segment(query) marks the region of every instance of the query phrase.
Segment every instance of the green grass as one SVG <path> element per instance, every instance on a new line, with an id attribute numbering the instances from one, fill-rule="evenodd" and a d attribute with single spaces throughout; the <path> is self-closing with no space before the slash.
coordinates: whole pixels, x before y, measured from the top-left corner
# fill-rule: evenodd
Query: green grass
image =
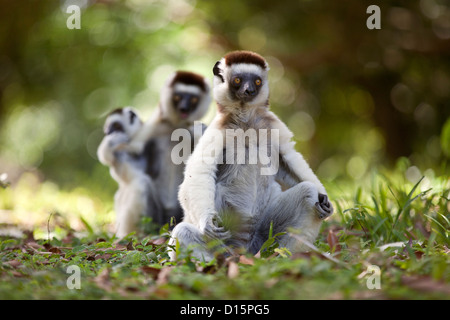
<path id="1" fill-rule="evenodd" d="M 24 235 L 15 237 L 4 235 L 0 237 L 0 299 L 288 299 L 450 299 L 449 233 L 450 187 L 448 176 L 437 177 L 430 170 L 424 178 L 409 182 L 400 169 L 393 172 L 376 172 L 365 181 L 325 184 L 335 207 L 335 214 L 324 223 L 319 236 L 310 253 L 292 254 L 283 248 L 278 248 L 271 240 L 266 243 L 267 251 L 259 258 L 243 255 L 225 259 L 221 254 L 209 264 L 194 261 L 187 252 L 181 252 L 179 262 L 169 262 L 167 252 L 167 228 L 146 236 L 130 235 L 119 242 L 111 233 L 111 202 L 92 197 L 83 189 L 64 192 L 46 184 L 33 184 L 32 188 L 23 183 L 0 189 L 0 207 L 3 217 L 9 216 L 11 220 L 0 225 L 0 231 L 22 231 Z M 71 265 L 79 266 L 81 289 L 69 289 L 66 283 L 72 274 L 66 272 Z M 373 283 L 374 275 L 369 267 L 374 265 L 379 268 L 381 289 L 369 289 L 367 283 Z M 27 197 L 34 193 L 34 200 L 30 203 Z"/>

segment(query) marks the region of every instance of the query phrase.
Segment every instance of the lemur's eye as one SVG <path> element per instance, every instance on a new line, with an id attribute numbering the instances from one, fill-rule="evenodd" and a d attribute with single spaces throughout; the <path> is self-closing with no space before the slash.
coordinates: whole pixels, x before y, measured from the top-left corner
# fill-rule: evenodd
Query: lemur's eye
<path id="1" fill-rule="evenodd" d="M 256 79 L 255 82 L 256 85 L 259 86 L 260 86 L 262 82 L 261 79 Z"/>
<path id="2" fill-rule="evenodd" d="M 181 96 L 177 94 L 173 96 L 173 100 L 176 102 L 180 101 L 181 100 Z"/>
<path id="3" fill-rule="evenodd" d="M 198 97 L 192 97 L 190 101 L 192 104 L 199 102 L 198 101 Z"/>
<path id="4" fill-rule="evenodd" d="M 236 84 L 240 84 L 241 80 L 241 79 L 237 77 L 235 78 L 234 79 L 234 83 Z"/>

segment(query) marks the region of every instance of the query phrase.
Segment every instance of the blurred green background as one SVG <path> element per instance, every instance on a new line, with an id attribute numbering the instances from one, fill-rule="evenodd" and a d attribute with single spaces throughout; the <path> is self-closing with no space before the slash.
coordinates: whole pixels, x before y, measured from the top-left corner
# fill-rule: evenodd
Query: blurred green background
<path id="1" fill-rule="evenodd" d="M 81 188 L 88 195 L 111 198 L 117 186 L 96 157 L 96 149 L 101 140 L 104 114 L 116 106 L 133 105 L 146 119 L 156 106 L 161 87 L 166 77 L 175 69 L 186 69 L 200 73 L 212 80 L 212 67 L 227 51 L 240 49 L 253 50 L 266 57 L 270 65 L 271 108 L 295 133 L 296 145 L 322 180 L 362 179 L 378 166 L 393 167 L 399 160 L 414 181 L 428 168 L 445 173 L 450 152 L 450 2 L 445 0 L 390 0 L 378 1 L 350 0 L 341 1 L 321 0 L 276 1 L 260 0 L 238 1 L 174 0 L 30 1 L 0 0 L 0 171 L 14 187 L 24 172 L 33 172 L 39 181 L 51 181 L 49 188 L 66 189 Z M 368 30 L 366 7 L 375 3 L 381 8 L 381 30 Z M 68 30 L 66 8 L 73 4 L 81 6 L 81 30 Z M 213 103 L 205 121 L 210 121 L 216 109 Z"/>

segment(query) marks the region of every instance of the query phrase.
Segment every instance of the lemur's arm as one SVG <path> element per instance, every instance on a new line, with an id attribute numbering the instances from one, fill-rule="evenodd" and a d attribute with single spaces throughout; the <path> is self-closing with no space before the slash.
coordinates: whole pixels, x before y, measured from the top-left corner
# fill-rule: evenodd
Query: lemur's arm
<path id="1" fill-rule="evenodd" d="M 114 133 L 104 137 L 97 151 L 97 155 L 100 162 L 106 166 L 110 167 L 111 173 L 114 179 L 119 182 L 129 182 L 132 178 L 133 170 L 132 165 L 130 162 L 131 157 L 124 149 L 127 145 L 129 140 L 127 135 L 122 133 Z"/>
<path id="2" fill-rule="evenodd" d="M 297 183 L 304 181 L 308 181 L 314 183 L 318 189 L 319 192 L 323 194 L 327 194 L 323 185 L 317 177 L 301 154 L 295 150 L 295 143 L 293 140 L 292 142 L 293 134 L 288 128 L 273 112 L 272 115 L 275 119 L 272 124 L 273 129 L 279 130 L 279 153 L 280 157 L 279 170 L 277 176 L 277 178 L 281 180 L 290 187 Z"/>
<path id="3" fill-rule="evenodd" d="M 217 164 L 223 157 L 223 132 L 220 131 L 213 122 L 205 131 L 194 150 L 186 165 L 184 180 L 180 187 L 178 197 L 185 214 L 184 221 L 191 223 L 198 227 L 201 233 L 208 236 L 224 239 L 231 235 L 224 228 L 217 225 L 219 217 L 215 207 L 216 179 Z M 218 139 L 222 141 L 219 148 L 215 148 L 218 144 Z"/>

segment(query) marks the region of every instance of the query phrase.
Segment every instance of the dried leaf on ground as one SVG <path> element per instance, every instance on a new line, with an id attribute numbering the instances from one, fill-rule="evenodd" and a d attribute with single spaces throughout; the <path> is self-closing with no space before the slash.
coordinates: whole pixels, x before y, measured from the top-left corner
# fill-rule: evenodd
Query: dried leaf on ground
<path id="1" fill-rule="evenodd" d="M 135 249 L 133 246 L 133 245 L 131 240 L 127 245 L 126 247 L 128 251 L 136 250 Z"/>
<path id="2" fill-rule="evenodd" d="M 139 269 L 144 273 L 150 275 L 151 275 L 154 280 L 156 280 L 161 272 L 162 269 L 161 268 L 157 268 L 148 266 L 143 266 Z"/>
<path id="3" fill-rule="evenodd" d="M 327 242 L 329 246 L 332 253 L 341 251 L 341 247 L 339 243 L 339 240 L 337 236 L 334 232 L 334 231 L 330 229 L 327 236 Z"/>
<path id="4" fill-rule="evenodd" d="M 110 275 L 109 277 L 110 271 L 108 268 L 104 268 L 94 279 L 94 281 L 98 286 L 99 287 L 107 291 L 110 291 L 112 287 L 112 285 L 110 281 Z"/>
<path id="5" fill-rule="evenodd" d="M 254 260 L 251 258 L 244 256 L 246 255 L 241 255 L 239 258 L 239 263 L 247 265 L 254 265 Z"/>
<path id="6" fill-rule="evenodd" d="M 228 269 L 227 274 L 228 278 L 233 279 L 239 276 L 239 267 L 237 263 L 233 261 L 230 261 L 228 265 Z"/>
<path id="7" fill-rule="evenodd" d="M 402 276 L 401 279 L 402 283 L 412 289 L 423 292 L 440 292 L 445 294 L 450 295 L 450 287 L 448 284 L 441 282 L 435 280 L 430 277 L 426 276 Z"/>
<path id="8" fill-rule="evenodd" d="M 173 268 L 172 266 L 167 266 L 169 267 L 163 267 L 159 273 L 156 281 L 157 285 L 163 285 L 168 283 L 170 273 L 172 272 Z"/>
<path id="9" fill-rule="evenodd" d="M 22 263 L 18 260 L 12 260 L 4 262 L 6 264 L 12 267 L 16 268 L 22 265 Z"/>

